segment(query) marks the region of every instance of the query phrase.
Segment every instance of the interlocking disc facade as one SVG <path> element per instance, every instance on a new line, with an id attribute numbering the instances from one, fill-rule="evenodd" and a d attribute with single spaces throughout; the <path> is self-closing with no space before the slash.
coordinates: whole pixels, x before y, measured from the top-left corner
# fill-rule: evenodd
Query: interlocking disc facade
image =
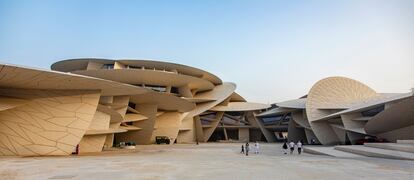
<path id="1" fill-rule="evenodd" d="M 314 143 L 326 145 L 349 144 L 355 144 L 360 140 L 369 137 L 382 138 L 388 141 L 394 142 L 397 140 L 414 140 L 414 98 L 413 93 L 378 93 L 367 86 L 359 82 L 348 78 L 340 77 L 331 77 L 321 80 L 314 85 L 307 95 L 298 99 L 274 104 L 276 105 L 272 108 L 256 116 L 265 122 L 274 122 L 280 124 L 288 125 L 288 139 L 294 141 L 302 140 L 310 144 Z"/>
<path id="2" fill-rule="evenodd" d="M 275 142 L 284 140 L 287 131 L 289 140 L 302 140 L 309 143 L 314 142 L 328 145 L 354 143 L 359 139 L 369 136 L 384 138 L 390 141 L 401 139 L 414 139 L 414 98 L 412 93 L 402 94 L 384 94 L 378 93 L 360 82 L 342 77 L 330 77 L 317 82 L 311 89 L 307 96 L 294 100 L 278 103 L 272 106 L 264 104 L 247 102 L 244 98 L 235 92 L 236 87 L 235 83 L 227 83 L 211 73 L 192 67 L 172 63 L 144 60 L 114 60 L 89 58 L 59 61 L 52 65 L 51 71 L 5 64 L 0 64 L 0 155 L 36 156 L 45 155 L 70 155 L 78 145 L 80 153 L 98 152 L 123 142 L 133 142 L 138 145 L 154 143 L 157 136 L 165 136 L 171 139 L 171 143 L 189 143 L 213 141 L 232 141 L 236 142 L 257 141 Z"/>
<path id="3" fill-rule="evenodd" d="M 244 98 L 235 92 L 236 87 L 235 83 L 226 83 L 211 73 L 195 68 L 183 65 L 156 61 L 138 60 L 73 59 L 72 59 L 58 62 L 52 65 L 52 71 L 2 64 L 0 71 L 0 155 L 36 156 L 41 155 L 70 155 L 78 145 L 80 153 L 91 152 L 99 152 L 121 142 L 133 142 L 139 145 L 155 143 L 155 136 L 166 136 L 176 143 L 188 143 L 214 141 L 221 140 L 254 141 L 263 139 L 260 122 L 255 117 L 255 113 L 270 106 L 263 104 L 246 102 Z"/>

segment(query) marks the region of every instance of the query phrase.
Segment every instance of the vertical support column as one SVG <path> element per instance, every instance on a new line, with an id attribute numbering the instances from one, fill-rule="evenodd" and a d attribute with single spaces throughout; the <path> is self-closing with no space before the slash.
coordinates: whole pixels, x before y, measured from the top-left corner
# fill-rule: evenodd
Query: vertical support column
<path id="1" fill-rule="evenodd" d="M 189 136 L 192 135 L 193 140 L 195 140 L 201 142 L 203 141 L 203 130 L 200 118 L 199 116 L 192 117 L 187 114 L 185 118 L 183 120 L 182 125 L 187 126 L 185 127 L 191 129 L 185 132 L 179 132 L 177 136 L 177 142 L 189 141 L 190 140 Z M 193 96 L 193 95 L 190 88 L 186 85 L 178 88 L 178 92 L 180 96 L 190 98 L 194 97 Z M 167 92 L 171 92 L 172 87 L 168 85 L 167 90 Z M 178 70 L 174 69 L 172 71 L 178 74 Z"/>
<path id="2" fill-rule="evenodd" d="M 180 95 L 184 97 L 191 98 L 193 97 L 193 95 L 190 88 L 186 85 L 186 86 L 179 87 L 178 90 Z"/>
<path id="3" fill-rule="evenodd" d="M 116 61 L 114 64 L 114 69 L 124 69 L 127 67 L 125 65 L 121 63 Z"/>
<path id="4" fill-rule="evenodd" d="M 202 142 L 204 142 L 204 134 L 202 125 L 201 121 L 200 116 L 195 116 L 194 119 L 195 124 L 196 136 L 197 141 Z"/>
<path id="5" fill-rule="evenodd" d="M 136 126 L 142 128 L 142 130 L 138 131 L 136 139 L 139 144 L 150 144 L 153 131 L 154 131 L 154 127 L 156 118 L 157 110 L 157 105 L 153 104 L 141 104 L 137 105 L 136 110 L 137 110 L 143 114 L 145 116 L 149 118 L 145 121 L 140 122 L 136 122 Z"/>
<path id="6" fill-rule="evenodd" d="M 166 93 L 171 93 L 172 86 L 167 86 L 166 89 Z"/>
<path id="7" fill-rule="evenodd" d="M 223 127 L 223 130 L 226 142 L 228 139 L 228 137 L 227 133 L 226 128 Z"/>

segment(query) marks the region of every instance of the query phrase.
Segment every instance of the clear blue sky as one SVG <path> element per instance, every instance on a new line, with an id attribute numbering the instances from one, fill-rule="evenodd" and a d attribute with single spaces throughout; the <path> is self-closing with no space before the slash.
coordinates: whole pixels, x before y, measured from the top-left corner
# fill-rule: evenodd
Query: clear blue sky
<path id="1" fill-rule="evenodd" d="M 237 91 L 249 101 L 271 103 L 300 97 L 306 93 L 316 81 L 324 77 L 337 75 L 350 77 L 363 82 L 380 92 L 408 92 L 414 85 L 414 0 L 393 0 L 299 1 L 243 1 L 219 0 L 197 1 L 158 1 L 154 0 L 142 1 L 113 1 L 71 0 L 37 1 L 0 0 L 0 62 L 37 67 L 48 69 L 53 62 L 63 59 L 86 57 L 152 59 L 184 64 L 207 70 L 219 76 L 225 81 L 235 82 L 238 86 Z"/>

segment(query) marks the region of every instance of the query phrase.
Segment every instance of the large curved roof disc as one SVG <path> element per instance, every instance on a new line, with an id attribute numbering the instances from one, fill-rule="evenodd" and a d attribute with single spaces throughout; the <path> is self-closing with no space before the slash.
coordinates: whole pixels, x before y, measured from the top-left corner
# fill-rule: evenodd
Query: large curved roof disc
<path id="1" fill-rule="evenodd" d="M 270 105 L 266 104 L 258 103 L 240 102 L 230 102 L 226 105 L 219 105 L 214 107 L 209 110 L 214 111 L 253 111 L 257 110 L 266 109 L 270 107 Z"/>
<path id="2" fill-rule="evenodd" d="M 1 75 L 0 83 L 3 88 L 31 89 L 46 90 L 101 90 L 101 95 L 104 96 L 131 95 L 144 94 L 152 91 L 145 88 L 122 83 L 98 78 L 68 73 L 32 68 L 16 65 L 4 64 L 0 64 L 0 77 Z"/>
<path id="3" fill-rule="evenodd" d="M 88 76 L 100 78 L 128 84 L 137 84 L 135 85 L 146 84 L 164 86 L 169 86 L 178 87 L 187 86 L 191 89 L 197 89 L 201 91 L 209 90 L 214 88 L 214 84 L 207 80 L 197 77 L 180 74 L 164 72 L 165 71 L 151 71 L 139 69 L 113 69 L 109 70 L 105 69 L 100 69 L 96 70 L 85 70 L 75 71 L 72 73 Z"/>
<path id="4" fill-rule="evenodd" d="M 306 107 L 306 100 L 308 99 L 304 98 L 300 98 L 302 99 L 297 99 L 285 101 L 283 102 L 277 103 L 275 104 L 279 107 L 286 108 L 301 109 L 305 109 Z"/>
<path id="5" fill-rule="evenodd" d="M 121 59 L 115 60 L 109 59 L 87 58 L 80 58 L 78 59 L 69 59 L 60 61 L 52 64 L 51 69 L 54 70 L 66 72 L 71 72 L 81 70 L 86 70 L 89 62 L 92 62 L 102 64 L 112 64 L 116 62 L 120 63 L 124 65 L 138 67 L 144 67 L 148 69 L 154 68 L 155 69 L 161 69 L 171 71 L 177 71 L 181 74 L 185 74 L 190 76 L 197 77 L 207 80 L 216 85 L 222 83 L 221 79 L 213 74 L 203 70 L 196 68 L 184 65 L 173 63 L 159 61 L 149 60 L 139 60 Z"/>
<path id="6" fill-rule="evenodd" d="M 197 94 L 194 98 L 203 99 L 214 99 L 215 101 L 197 104 L 197 105 L 194 110 L 190 111 L 189 115 L 187 116 L 196 116 L 210 109 L 219 104 L 225 100 L 232 95 L 236 88 L 236 85 L 233 83 L 226 82 L 221 85 L 216 86 L 213 90 Z"/>
<path id="7" fill-rule="evenodd" d="M 166 111 L 173 111 L 186 112 L 190 111 L 195 108 L 195 104 L 182 98 L 167 94 L 163 93 L 155 92 L 151 92 L 149 93 L 137 95 L 134 95 L 130 97 L 130 101 L 137 104 L 157 104 L 158 108 L 163 110 Z"/>
<path id="8" fill-rule="evenodd" d="M 323 144 L 327 145 L 331 144 L 335 144 L 341 142 L 330 125 L 326 122 L 313 122 L 316 120 L 342 110 L 349 108 L 353 103 L 362 101 L 378 96 L 378 94 L 372 89 L 358 81 L 351 79 L 343 77 L 329 77 L 319 81 L 313 86 L 308 94 L 306 104 L 306 111 L 309 123 L 319 141 Z"/>

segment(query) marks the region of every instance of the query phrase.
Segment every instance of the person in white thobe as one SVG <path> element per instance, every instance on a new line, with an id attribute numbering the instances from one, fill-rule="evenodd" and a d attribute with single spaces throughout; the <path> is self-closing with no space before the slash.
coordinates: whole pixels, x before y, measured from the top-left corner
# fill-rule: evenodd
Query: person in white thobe
<path id="1" fill-rule="evenodd" d="M 255 147 L 255 154 L 259 154 L 259 151 L 260 147 L 258 142 L 256 140 Z"/>
<path id="2" fill-rule="evenodd" d="M 295 144 L 292 140 L 289 144 L 290 152 L 290 154 L 293 154 L 294 150 Z"/>

